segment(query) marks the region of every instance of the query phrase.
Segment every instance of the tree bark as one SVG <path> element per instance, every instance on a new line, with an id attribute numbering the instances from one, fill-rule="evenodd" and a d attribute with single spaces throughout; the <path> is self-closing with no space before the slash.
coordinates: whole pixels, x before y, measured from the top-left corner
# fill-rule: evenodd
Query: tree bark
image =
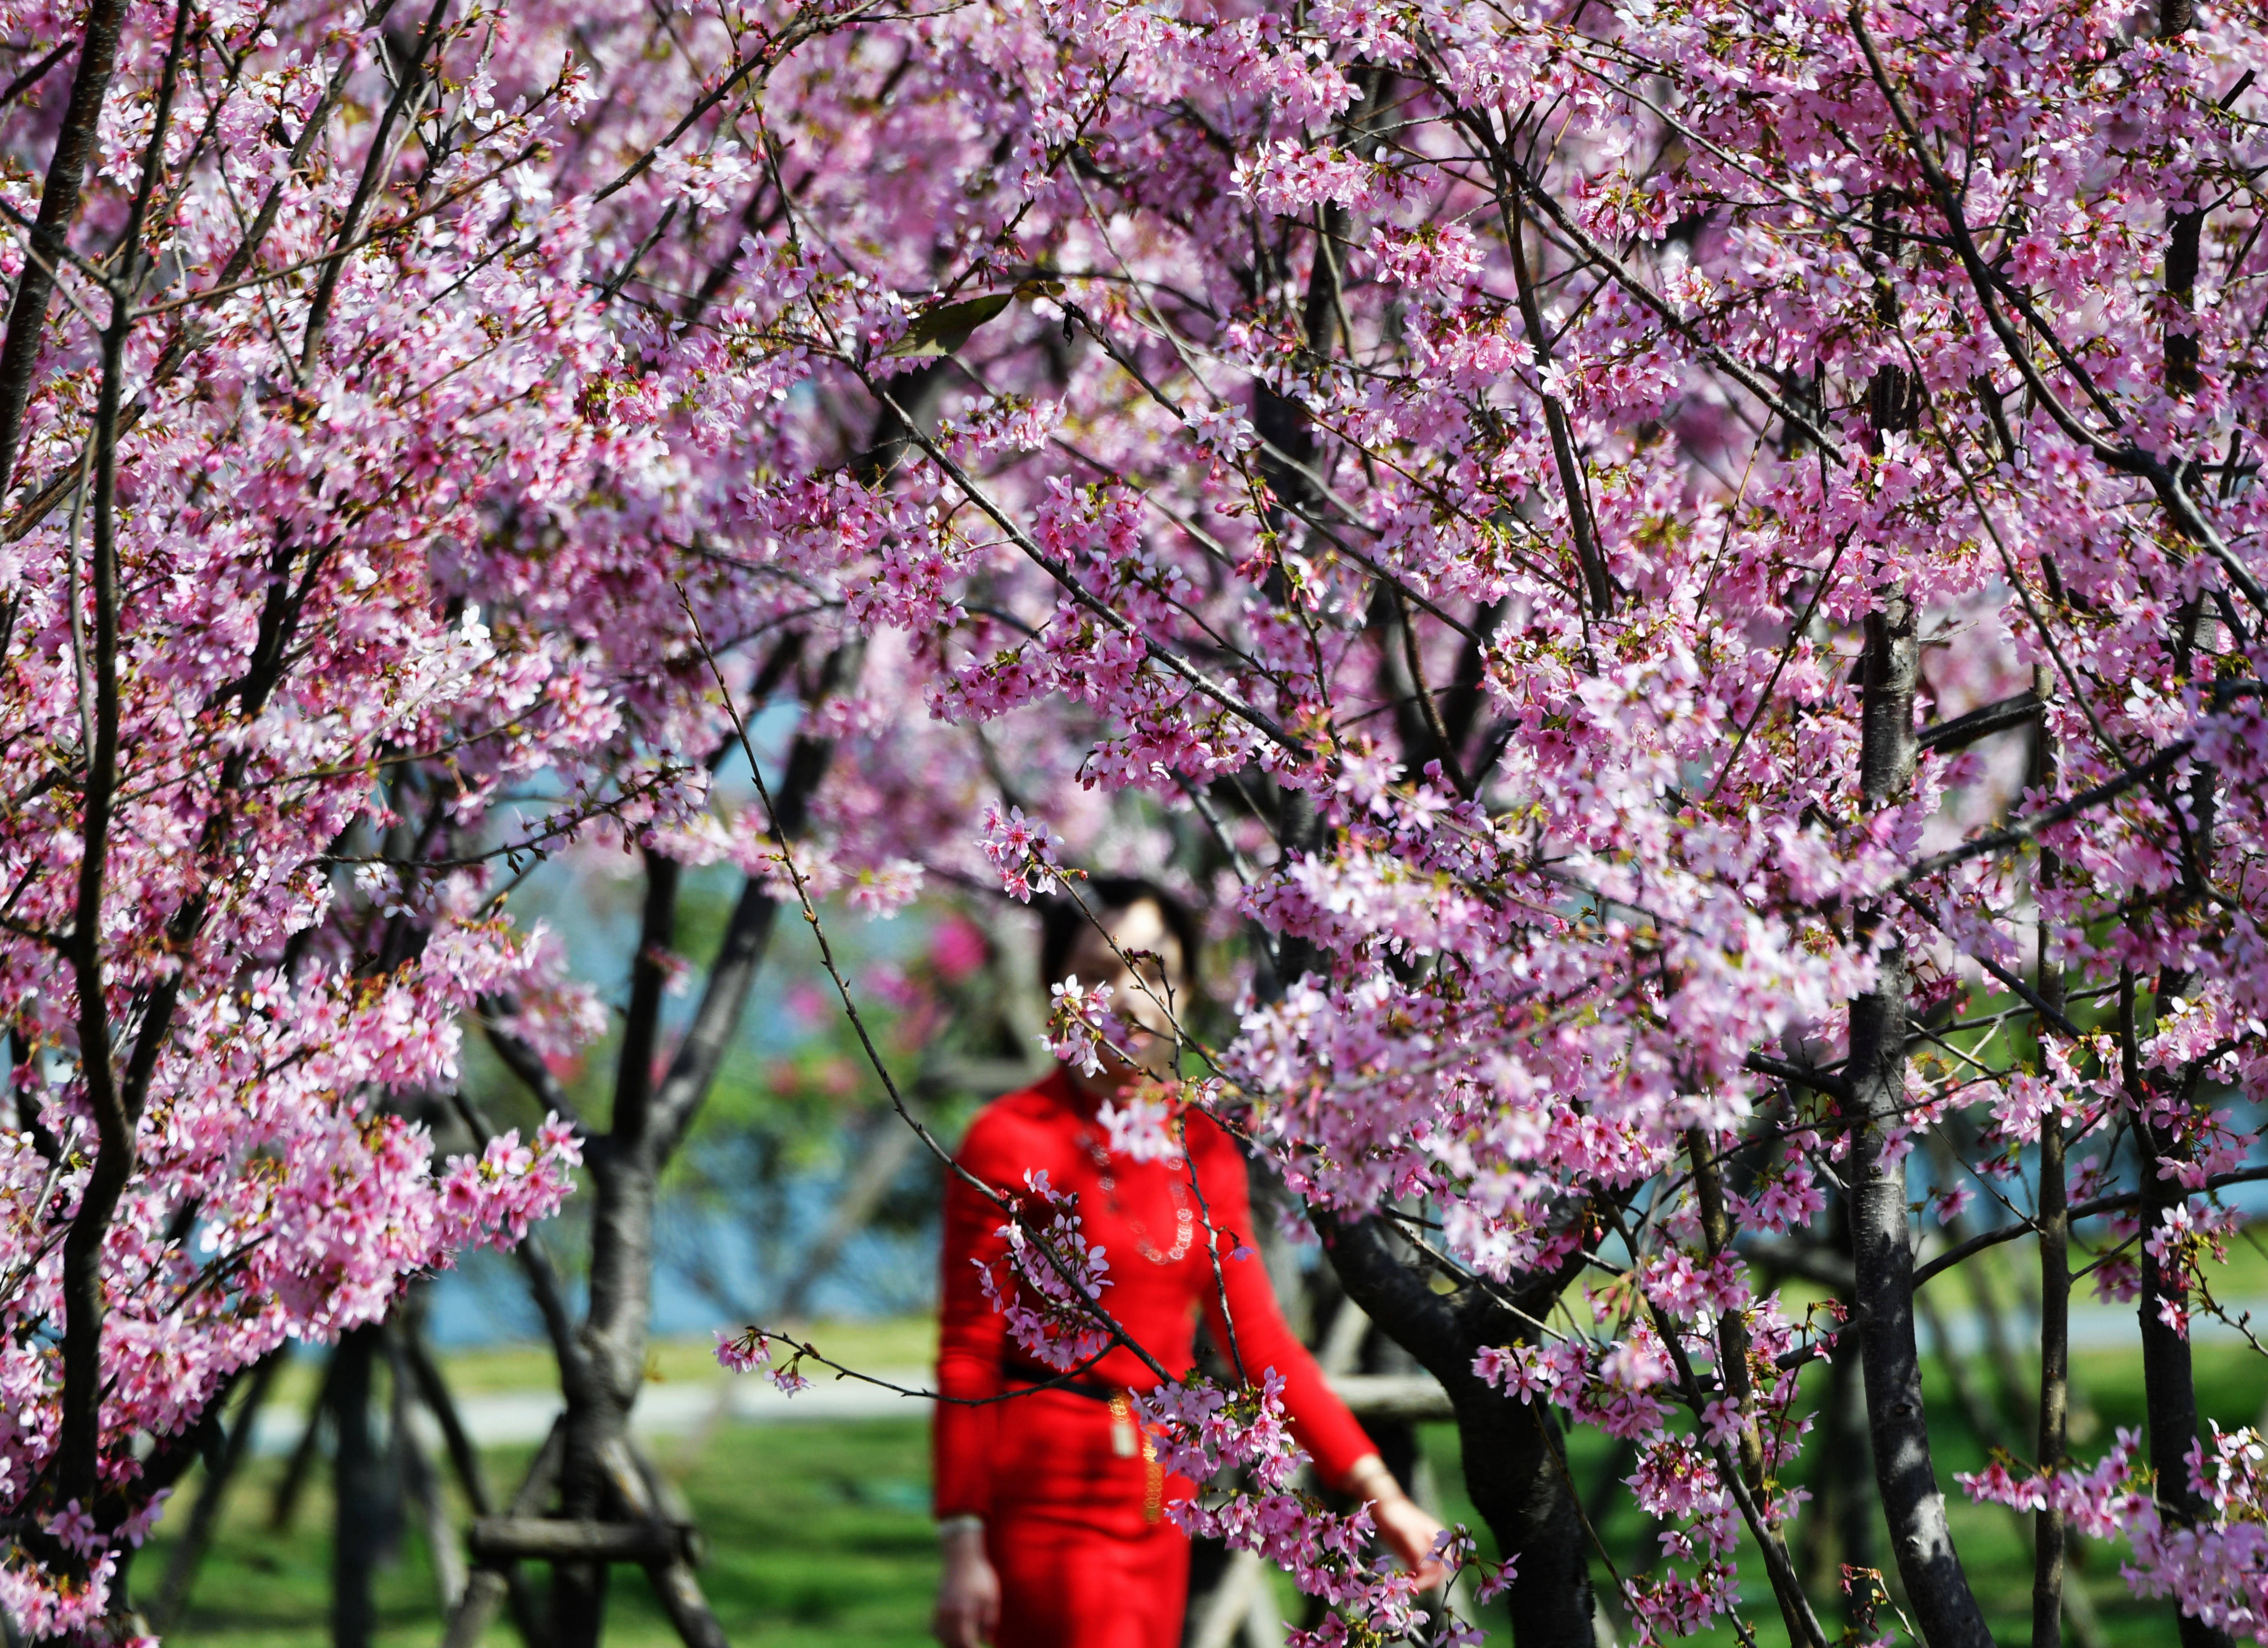
<path id="1" fill-rule="evenodd" d="M 497 1605 L 512 1592 L 519 1571 L 515 1563 L 495 1567 L 483 1564 L 475 1569 L 454 1610 L 450 1614 L 443 1635 L 443 1648 L 477 1648 Z M 553 1490 L 563 1446 L 564 1418 L 556 1423 L 533 1460 L 521 1485 L 510 1505 L 508 1514 L 514 1517 L 533 1516 Z M 529 1637 L 531 1648 L 539 1639 Z"/>
<path id="2" fill-rule="evenodd" d="M 701 1591 L 686 1549 L 644 1564 L 652 1593 L 687 1648 L 730 1648 L 726 1637 Z M 635 1452 L 625 1438 L 609 1446 L 603 1461 L 613 1492 L 625 1512 L 636 1519 L 659 1519 L 664 1513 L 659 1497 L 639 1468 Z"/>
<path id="3" fill-rule="evenodd" d="M 2168 245 L 2164 263 L 2164 286 L 2181 317 L 2169 319 L 2162 343 L 2166 386 L 2178 394 L 2192 395 L 2202 386 L 2200 342 L 2193 330 L 2183 329 L 2184 320 L 2193 327 L 2194 289 L 2201 261 L 2201 243 L 2205 213 L 2201 208 L 2169 211 L 2168 218 Z M 2171 40 L 2187 33 L 2194 24 L 2194 0 L 2161 0 L 2156 33 L 2161 40 Z"/>
<path id="4" fill-rule="evenodd" d="M 1852 1227 L 1857 1318 L 1876 1478 L 1898 1568 L 1920 1636 L 1933 1648 L 1992 1648 L 1992 1640 L 1953 1543 L 1931 1452 L 1918 1353 L 1904 1148 L 1890 1155 L 1890 1132 L 1899 1127 L 1905 1087 L 1909 964 L 1893 938 L 1878 950 L 1875 988 L 1851 1004 L 1847 1075 L 1852 1094 Z M 1904 593 L 1892 592 L 1866 620 L 1860 782 L 1867 805 L 1877 807 L 1902 796 L 1911 778 L 1916 748 L 1913 717 L 1918 666 L 1918 615 Z M 1861 940 L 1873 937 L 1872 915 L 1859 923 Z"/>
<path id="5" fill-rule="evenodd" d="M 1858 1570 L 1878 1571 L 1881 1565 L 1877 1531 L 1881 1520 L 1879 1491 L 1875 1488 L 1865 1376 L 1859 1348 L 1855 1343 L 1846 1349 L 1838 1346 L 1833 1369 L 1827 1422 L 1827 1446 L 1834 1452 L 1822 1462 L 1834 1479 L 1832 1534 L 1841 1563 Z M 1845 1622 L 1857 1626 L 1867 1603 L 1855 1590 L 1845 1595 Z M 1828 1577 L 1830 1585 L 1837 1577 L 1830 1567 Z"/>
<path id="6" fill-rule="evenodd" d="M 2161 1514 L 2177 1525 L 2191 1525 L 2205 1517 L 2207 1509 L 2191 1478 L 2189 1455 L 2198 1437 L 2191 1347 L 2186 1331 L 2165 1321 L 2161 1309 L 2186 1310 L 2186 1276 L 2178 1254 L 2163 1259 L 2148 1252 L 2146 1240 L 2187 1198 L 2180 1181 L 2161 1173 L 2161 1161 L 2183 1161 L 2191 1151 L 2189 1136 L 2154 1110 L 2164 1099 L 2138 1064 L 2137 983 L 2130 968 L 2121 967 L 2118 1029 L 2124 1082 L 2132 1106 L 2139 1154 L 2139 1216 L 2145 1244 L 2140 1254 L 2141 1287 L 2138 1303 L 2150 1460 L 2156 1478 L 2155 1495 Z M 2177 1616 L 2182 1648 L 2230 1648 L 2230 1635 L 2184 1613 Z M 2184 1082 L 2176 1114 L 2186 1118 L 2189 1096 Z"/>
<path id="7" fill-rule="evenodd" d="M 92 425 L 91 588 L 93 622 L 87 675 L 77 681 L 87 739 L 77 873 L 70 936 L 64 947 L 71 970 L 85 1098 L 100 1142 L 63 1245 L 62 1388 L 54 1469 L 56 1499 L 93 1512 L 101 1524 L 116 1527 L 116 1511 L 100 1505 L 104 1241 L 112 1219 L 136 1166 L 138 1124 L 179 997 L 186 960 L 144 994 L 140 1020 L 122 1074 L 118 1068 L 109 1007 L 103 930 L 108 847 L 120 774 L 121 570 L 117 541 L 120 413 L 127 351 L 146 264 L 141 237 L 160 173 L 192 8 L 178 0 L 151 121 L 107 289 L 111 313 L 100 335 L 100 376 Z M 116 48 L 121 11 L 97 0 L 91 11 L 70 107 L 48 179 L 70 194 L 52 224 L 54 249 L 59 257 L 82 180 L 84 159 L 65 166 L 67 150 L 94 136 Z M 23 271 L 0 358 L 0 496 L 4 494 L 47 304 L 36 254 Z M 69 592 L 74 635 L 79 622 L 75 575 Z M 48 200 L 43 199 L 39 224 L 50 224 Z M 75 570 L 77 531 L 74 515 L 71 553 Z"/>
<path id="8" fill-rule="evenodd" d="M 2066 1461 L 2069 1382 L 2069 1225 L 2065 1146 L 2058 1119 L 2051 1114 L 2043 1119 L 2036 1216 L 2042 1290 L 2041 1366 L 2036 1463 L 2043 1472 L 2059 1472 Z M 2064 1515 L 2051 1499 L 2036 1514 L 2032 1648 L 2061 1648 L 2066 1539 Z"/>
<path id="9" fill-rule="evenodd" d="M 547 1517 L 524 1518 L 486 1517 L 475 1519 L 468 1534 L 468 1547 L 475 1558 L 497 1566 L 522 1559 L 652 1563 L 689 1559 L 695 1541 L 690 1528 L 659 1521 L 575 1521 Z"/>
<path id="10" fill-rule="evenodd" d="M 301 372 L 312 370 L 320 346 L 337 287 L 368 209 L 392 163 L 392 133 L 412 100 L 422 96 L 426 85 L 425 59 L 437 40 L 448 0 L 434 1 L 414 48 L 397 67 L 395 88 L 372 135 L 356 189 L 334 238 L 334 253 L 324 261 L 307 313 L 300 353 Z"/>
<path id="11" fill-rule="evenodd" d="M 645 1145 L 668 955 L 674 946 L 680 865 L 649 851 L 646 893 L 616 1079 L 613 1116 L 604 1148 L 590 1157 L 593 1203 L 589 1307 L 577 1339 L 581 1356 L 561 1368 L 566 1403 L 560 1512 L 570 1520 L 595 1521 L 604 1508 L 603 1448 L 623 1431 L 642 1377 L 651 1300 L 655 1167 Z M 563 1560 L 553 1568 L 551 1636 L 557 1648 L 593 1648 L 600 1636 L 608 1573 L 604 1563 Z"/>
<path id="12" fill-rule="evenodd" d="M 2191 1345 L 2186 1335 L 2166 1323 L 2159 1314 L 2160 1301 L 2185 1306 L 2186 1287 L 2177 1266 L 2167 1266 L 2145 1252 L 2139 1317 L 2151 1464 L 2157 1476 L 2156 1495 L 2162 1509 L 2177 1523 L 2198 1521 L 2205 1508 L 2191 1480 L 2189 1454 L 2198 1438 L 2198 1416 Z M 2182 1203 L 2178 1187 L 2156 1180 L 2155 1158 L 2174 1152 L 2159 1130 L 2145 1122 L 2142 1130 L 2146 1155 L 2141 1213 L 2145 1232 L 2154 1229 L 2165 1212 Z M 2179 1617 L 2179 1634 L 2183 1648 L 2228 1648 L 2229 1634 L 2184 1614 Z"/>
<path id="13" fill-rule="evenodd" d="M 387 1329 L 387 1349 L 390 1374 L 390 1431 L 393 1449 L 399 1466 L 401 1491 L 405 1503 L 416 1510 L 428 1549 L 440 1614 L 445 1617 L 457 1606 L 469 1575 L 450 1514 L 441 1475 L 413 1427 L 416 1386 L 405 1345 L 411 1328 L 404 1313 L 398 1313 Z"/>
<path id="14" fill-rule="evenodd" d="M 2036 1462 L 2043 1473 L 2060 1472 L 2067 1462 L 2069 1416 L 2069 1217 L 2066 1147 L 2059 1118 L 2051 1112 L 2042 1118 L 2036 1218 L 2041 1280 L 2041 1365 Z M 2051 1500 L 2036 1515 L 2032 1648 L 2061 1648 L 2068 1530 L 2062 1512 Z M 2036 940 L 2036 992 L 2042 1003 L 2058 1014 L 2065 1009 L 2065 983 L 2044 909 L 2041 910 Z M 2027 779 L 2031 787 L 2047 792 L 2055 782 L 2058 752 L 2044 714 L 2033 735 Z M 2059 873 L 2056 854 L 2043 850 L 2037 871 L 2036 899 L 2054 888 Z M 2053 687 L 2052 673 L 2044 666 L 2036 668 L 2036 694 L 2044 703 Z M 2038 1033 L 2043 1041 L 2049 1030 L 2043 1024 Z"/>
<path id="15" fill-rule="evenodd" d="M 447 1453 L 468 1504 L 475 1518 L 495 1514 L 494 1498 L 483 1469 L 447 1385 L 422 1336 L 422 1315 L 410 1317 L 402 1321 L 401 1356 L 420 1401 L 440 1429 Z M 546 1639 L 545 1619 L 525 1572 L 517 1563 L 504 1564 L 500 1571 L 515 1624 L 528 1648 L 541 1648 Z M 461 1591 L 447 1612 L 453 1615 L 463 1602 Z M 468 1588 L 479 1577 L 468 1574 L 465 1583 Z"/>
<path id="16" fill-rule="evenodd" d="M 335 1346 L 325 1363 L 307 1407 L 302 1428 L 271 1498 L 268 1524 L 271 1532 L 284 1533 L 291 1527 L 306 1482 L 320 1453 L 323 1427 L 329 1422 L 331 1408 L 331 1382 L 339 1367 Z"/>

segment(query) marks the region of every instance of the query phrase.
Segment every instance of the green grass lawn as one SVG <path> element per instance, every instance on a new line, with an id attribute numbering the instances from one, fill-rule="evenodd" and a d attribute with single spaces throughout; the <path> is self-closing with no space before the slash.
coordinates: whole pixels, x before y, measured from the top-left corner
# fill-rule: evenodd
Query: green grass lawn
<path id="1" fill-rule="evenodd" d="M 675 1470 L 711 1546 L 701 1582 L 732 1637 L 790 1648 L 851 1643 L 887 1648 L 921 1644 L 935 1571 L 935 1541 L 927 1512 L 926 1429 L 918 1420 L 729 1427 L 711 1437 L 690 1458 L 663 1456 Z M 267 1460 L 254 1468 L 232 1497 L 222 1534 L 203 1567 L 188 1612 L 168 1640 L 244 1648 L 315 1648 L 328 1642 L 331 1510 L 326 1485 L 312 1483 L 291 1531 L 273 1532 L 268 1516 L 282 1462 Z M 389 1648 L 436 1648 L 442 1632 L 430 1556 L 416 1530 L 405 1528 L 399 1560 L 379 1578 L 379 1641 Z M 637 1569 L 616 1568 L 608 1604 L 608 1641 L 661 1644 L 676 1641 Z M 171 1549 L 162 1531 L 137 1563 L 138 1593 L 155 1591 Z M 494 1453 L 488 1461 L 494 1482 L 514 1483 L 527 1458 L 525 1449 Z M 489 1636 L 493 1644 L 518 1641 L 502 1619 Z"/>
<path id="2" fill-rule="evenodd" d="M 918 1420 L 727 1426 L 696 1442 L 665 1438 L 656 1446 L 663 1466 L 677 1477 L 711 1544 L 702 1582 L 732 1638 L 777 1648 L 909 1648 L 922 1643 L 937 1559 L 926 1508 L 927 1436 Z M 319 1471 L 290 1530 L 271 1531 L 268 1516 L 282 1461 L 259 1460 L 240 1483 L 174 1641 L 224 1648 L 315 1648 L 328 1642 L 330 1501 Z M 1951 1510 L 1962 1554 L 2004 1644 L 2029 1641 L 2029 1532 L 2005 1512 L 1971 1505 L 1955 1491 Z M 441 1629 L 429 1555 L 415 1527 L 404 1528 L 399 1560 L 379 1576 L 380 1640 L 386 1648 L 438 1648 Z M 2107 1644 L 2133 1648 L 2172 1640 L 2172 1622 L 2162 1604 L 2132 1601 L 2117 1576 L 2119 1551 L 2091 1548 L 2080 1578 L 2095 1601 Z M 2117 1426 L 2141 1424 L 2139 1366 L 2132 1358 L 2098 1353 L 2077 1357 L 2076 1375 L 2094 1431 L 2080 1446 L 2091 1457 Z M 2201 1405 L 2224 1424 L 2252 1423 L 2268 1395 L 2268 1362 L 2228 1346 L 2205 1346 L 2198 1353 Z M 641 1647 L 675 1641 L 637 1570 L 617 1568 L 609 1605 L 608 1641 Z M 456 1358 L 452 1370 L 463 1389 L 510 1389 L 537 1383 L 546 1365 L 538 1356 L 512 1351 Z M 1935 1456 L 1944 1476 L 1983 1463 L 1984 1450 L 1957 1421 L 1941 1368 L 1933 1368 L 1928 1392 L 1933 1416 L 1944 1416 Z M 871 1365 L 918 1361 L 925 1331 L 918 1323 L 864 1328 L 856 1346 L 841 1332 L 822 1342 Z M 1428 1426 L 1424 1439 L 1441 1487 L 1441 1515 L 1475 1521 L 1463 1496 L 1454 1429 Z M 1619 1496 L 1597 1532 L 1624 1573 L 1652 1548 L 1646 1521 Z M 1753 1552 L 1741 1563 L 1750 1616 L 1765 1643 L 1784 1637 Z M 154 1595 L 180 1519 L 177 1515 L 142 1555 L 135 1573 L 137 1597 Z M 1604 1438 L 1583 1433 L 1572 1441 L 1573 1470 L 1587 1488 L 1609 1448 Z M 700 1347 L 664 1347 L 655 1359 L 658 1378 L 696 1376 Z M 526 1460 L 524 1450 L 498 1450 L 487 1460 L 491 1480 L 507 1493 Z M 1508 1641 L 1499 1613 L 1483 1618 L 1493 1642 Z M 501 1619 L 488 1638 L 499 1648 L 518 1639 Z M 1713 1645 L 1734 1641 L 1728 1629 L 1696 1639 Z M 1819 1594 L 1814 1601 L 1832 1623 L 1835 1599 Z M 1798 1472 L 1817 1468 L 1815 1440 Z"/>

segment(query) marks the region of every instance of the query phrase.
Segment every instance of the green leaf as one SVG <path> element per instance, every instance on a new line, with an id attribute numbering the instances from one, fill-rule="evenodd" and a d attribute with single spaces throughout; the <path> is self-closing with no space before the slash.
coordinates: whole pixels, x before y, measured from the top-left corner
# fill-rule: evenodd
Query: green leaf
<path id="1" fill-rule="evenodd" d="M 941 357 L 951 354 L 965 344 L 975 330 L 1003 312 L 1016 295 L 1013 291 L 993 293 L 933 309 L 916 318 L 903 337 L 882 352 L 888 357 Z"/>

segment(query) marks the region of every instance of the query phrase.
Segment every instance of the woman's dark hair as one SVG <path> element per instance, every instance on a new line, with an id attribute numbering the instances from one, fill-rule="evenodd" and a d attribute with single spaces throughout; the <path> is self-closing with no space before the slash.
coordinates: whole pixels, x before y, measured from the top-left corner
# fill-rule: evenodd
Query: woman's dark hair
<path id="1" fill-rule="evenodd" d="M 1200 930 L 1194 914 L 1186 903 L 1151 879 L 1132 876 L 1094 876 L 1084 880 L 1079 888 L 1080 903 L 1061 894 L 1041 901 L 1042 938 L 1040 953 L 1041 982 L 1043 989 L 1061 981 L 1064 967 L 1081 930 L 1088 924 L 1090 917 L 1107 918 L 1147 901 L 1156 904 L 1167 931 L 1178 941 L 1182 955 L 1182 968 L 1187 986 L 1194 990 L 1199 983 Z"/>

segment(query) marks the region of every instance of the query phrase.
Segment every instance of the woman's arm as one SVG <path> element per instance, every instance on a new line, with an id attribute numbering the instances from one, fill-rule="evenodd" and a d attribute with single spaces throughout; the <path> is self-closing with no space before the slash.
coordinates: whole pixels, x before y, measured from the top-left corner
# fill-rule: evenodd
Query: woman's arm
<path id="1" fill-rule="evenodd" d="M 1007 1245 L 997 1233 L 1005 1218 L 998 1207 L 956 1175 L 948 1173 L 944 1202 L 938 1387 L 940 1396 L 932 1421 L 933 1507 L 939 1522 L 942 1571 L 931 1629 L 944 1648 L 976 1648 L 991 1639 L 998 1623 L 1000 1593 L 998 1578 L 986 1553 L 986 1519 L 990 1510 L 998 1405 L 968 1406 L 1001 1394 L 1005 1321 L 983 1295 L 978 1266 L 998 1262 Z M 998 1141 L 1007 1119 L 988 1111 L 972 1126 L 958 1160 L 977 1177 L 995 1186 L 1016 1181 L 1000 1175 L 1006 1151 Z"/>
<path id="2" fill-rule="evenodd" d="M 998 1627 L 1001 1585 L 985 1549 L 985 1526 L 982 1519 L 969 1516 L 952 1519 L 940 1525 L 942 1573 L 932 1623 L 932 1633 L 945 1648 L 977 1648 L 991 1640 Z"/>
<path id="3" fill-rule="evenodd" d="M 1216 1342 L 1226 1353 L 1233 1340 L 1245 1375 L 1256 1384 L 1271 1366 L 1285 1382 L 1284 1400 L 1293 1430 L 1326 1482 L 1371 1505 L 1373 1521 L 1390 1549 L 1428 1585 L 1438 1583 L 1445 1571 L 1432 1553 L 1442 1525 L 1408 1497 L 1346 1405 L 1331 1391 L 1315 1359 L 1288 1327 L 1254 1245 L 1246 1163 L 1241 1151 L 1216 1125 L 1193 1117 L 1189 1126 L 1189 1159 L 1218 1239 L 1222 1286 L 1204 1277 L 1208 1316 Z"/>
<path id="4" fill-rule="evenodd" d="M 1446 1578 L 1447 1570 L 1438 1553 L 1438 1542 L 1445 1530 L 1438 1519 L 1408 1496 L 1379 1454 L 1373 1453 L 1355 1463 L 1340 1484 L 1342 1490 L 1370 1505 L 1374 1525 L 1384 1541 L 1426 1587 L 1438 1585 Z"/>
<path id="5" fill-rule="evenodd" d="M 998 1407 L 967 1405 L 1001 1395 L 1005 1320 L 983 1292 L 979 1266 L 999 1264 L 1007 1247 L 998 1232 L 1005 1218 L 998 1206 L 958 1176 L 948 1173 L 945 1192 L 940 1289 L 940 1340 L 937 1377 L 939 1395 L 932 1427 L 934 1512 L 939 1519 L 989 1515 Z M 958 1159 L 976 1177 L 996 1186 L 1015 1184 L 1020 1176 L 1000 1172 L 1010 1142 L 1000 1136 L 1015 1130 L 998 1111 L 987 1111 L 972 1127 Z"/>
<path id="6" fill-rule="evenodd" d="M 1285 1404 L 1295 1433 L 1326 1483 L 1341 1487 L 1358 1460 L 1376 1455 L 1376 1446 L 1343 1402 L 1330 1391 L 1314 1357 L 1288 1328 L 1264 1266 L 1256 1250 L 1245 1159 L 1235 1143 L 1210 1120 L 1192 1115 L 1187 1125 L 1188 1164 L 1216 1236 L 1221 1284 L 1217 1287 L 1204 1253 L 1193 1253 L 1190 1262 L 1204 1267 L 1199 1283 L 1215 1343 L 1256 1387 L 1271 1366 L 1285 1382 Z"/>

